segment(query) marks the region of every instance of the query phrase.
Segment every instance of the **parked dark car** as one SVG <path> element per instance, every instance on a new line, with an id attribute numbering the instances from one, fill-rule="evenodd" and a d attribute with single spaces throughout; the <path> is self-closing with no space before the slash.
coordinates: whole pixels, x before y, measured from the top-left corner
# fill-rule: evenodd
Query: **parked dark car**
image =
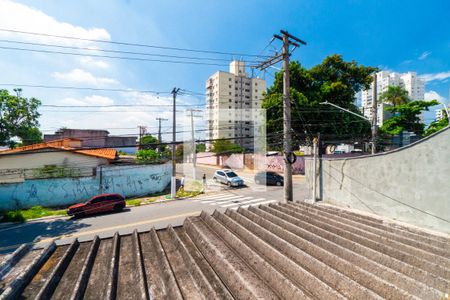
<path id="1" fill-rule="evenodd" d="M 255 176 L 255 183 L 260 184 L 272 185 L 283 186 L 284 184 L 284 177 L 275 172 L 269 172 L 263 171 L 258 173 Z"/>
<path id="2" fill-rule="evenodd" d="M 88 201 L 84 203 L 80 203 L 73 205 L 68 208 L 67 213 L 70 216 L 82 217 L 82 216 L 106 212 L 118 212 L 122 210 L 126 205 L 124 197 L 119 194 L 101 194 L 93 197 Z"/>

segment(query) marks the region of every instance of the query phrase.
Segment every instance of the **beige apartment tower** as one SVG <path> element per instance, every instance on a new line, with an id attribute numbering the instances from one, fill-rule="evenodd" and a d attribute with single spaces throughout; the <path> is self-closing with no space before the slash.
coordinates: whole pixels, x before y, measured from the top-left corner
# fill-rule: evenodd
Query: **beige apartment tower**
<path id="1" fill-rule="evenodd" d="M 206 139 L 211 140 L 222 138 L 228 139 L 246 149 L 253 149 L 254 124 L 252 114 L 252 110 L 261 108 L 263 94 L 266 89 L 266 83 L 264 79 L 247 77 L 245 69 L 245 62 L 241 61 L 232 61 L 229 68 L 229 72 L 219 71 L 210 76 L 206 82 L 207 112 L 207 132 Z M 212 145 L 212 141 L 206 143 L 207 149 L 210 150 Z"/>

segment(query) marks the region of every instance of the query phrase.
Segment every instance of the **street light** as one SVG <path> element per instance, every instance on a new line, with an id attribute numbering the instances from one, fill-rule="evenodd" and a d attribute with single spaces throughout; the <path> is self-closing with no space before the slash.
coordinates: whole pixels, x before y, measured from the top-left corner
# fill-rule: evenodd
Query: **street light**
<path id="1" fill-rule="evenodd" d="M 319 104 L 325 105 L 329 105 L 344 111 L 354 115 L 365 120 L 369 122 L 371 122 L 372 121 L 368 118 L 366 118 L 366 117 L 351 111 L 347 109 L 346 109 L 334 104 L 327 101 L 323 102 L 322 102 Z"/>
<path id="2" fill-rule="evenodd" d="M 323 102 L 321 102 L 318 104 L 325 105 L 329 105 L 339 109 L 346 112 L 354 115 L 369 122 L 370 123 L 372 123 L 372 121 L 368 118 L 364 116 L 351 111 L 347 109 L 341 107 L 335 104 L 331 103 L 327 101 Z M 374 147 L 374 143 L 373 141 L 369 143 Z"/>

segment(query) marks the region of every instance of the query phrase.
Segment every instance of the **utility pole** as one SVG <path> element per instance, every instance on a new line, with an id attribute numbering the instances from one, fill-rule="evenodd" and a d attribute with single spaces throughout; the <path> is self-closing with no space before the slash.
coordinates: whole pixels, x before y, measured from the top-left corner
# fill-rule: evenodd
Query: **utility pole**
<path id="1" fill-rule="evenodd" d="M 371 150 L 372 155 L 376 153 L 376 145 L 378 128 L 377 127 L 377 113 L 378 109 L 377 104 L 377 73 L 375 72 L 373 76 L 372 103 L 372 152 Z"/>
<path id="2" fill-rule="evenodd" d="M 138 148 L 139 150 L 142 149 L 142 139 L 146 132 L 147 127 L 145 126 L 140 125 L 139 127 L 138 125 L 139 131 L 139 141 L 138 146 L 139 144 Z"/>
<path id="3" fill-rule="evenodd" d="M 274 38 L 281 40 L 283 43 L 283 52 L 259 64 L 257 68 L 263 70 L 283 60 L 283 117 L 284 121 L 283 128 L 283 133 L 284 141 L 283 145 L 284 151 L 284 199 L 288 202 L 293 201 L 292 171 L 293 155 L 292 150 L 291 127 L 291 116 L 290 93 L 289 59 L 291 54 L 291 52 L 288 46 L 293 45 L 294 49 L 300 47 L 300 44 L 306 45 L 306 42 L 305 42 L 283 30 L 280 30 L 282 36 L 274 33 Z"/>
<path id="4" fill-rule="evenodd" d="M 161 118 L 157 118 L 155 119 L 159 122 L 158 131 L 158 143 L 161 144 L 162 140 L 161 133 L 161 123 L 162 121 L 166 121 L 169 119 Z M 159 153 L 161 153 L 162 152 L 161 145 L 160 146 L 159 144 L 158 149 Z"/>
<path id="5" fill-rule="evenodd" d="M 179 88 L 174 87 L 171 93 L 172 93 L 173 97 L 173 124 L 172 145 L 172 167 L 171 188 L 171 198 L 174 199 L 176 198 L 176 97 L 178 93 L 181 89 Z"/>
<path id="6" fill-rule="evenodd" d="M 199 116 L 195 116 L 194 113 L 195 112 L 201 112 L 201 110 L 195 109 L 188 109 L 189 113 L 190 111 L 191 127 L 191 142 L 192 152 L 193 158 L 192 156 L 193 168 L 193 178 L 195 181 L 196 177 L 196 144 L 195 142 L 194 117 L 201 117 Z"/>

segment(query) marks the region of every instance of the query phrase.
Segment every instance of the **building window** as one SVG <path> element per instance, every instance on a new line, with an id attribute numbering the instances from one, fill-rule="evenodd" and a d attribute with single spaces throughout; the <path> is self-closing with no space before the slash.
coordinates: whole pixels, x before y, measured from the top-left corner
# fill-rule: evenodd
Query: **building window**
<path id="1" fill-rule="evenodd" d="M 232 95 L 231 91 L 230 93 L 229 91 L 229 95 Z"/>
<path id="2" fill-rule="evenodd" d="M 232 81 L 232 78 L 229 78 L 229 81 Z"/>
<path id="3" fill-rule="evenodd" d="M 230 86 L 229 84 L 229 88 L 232 88 L 231 84 Z"/>

